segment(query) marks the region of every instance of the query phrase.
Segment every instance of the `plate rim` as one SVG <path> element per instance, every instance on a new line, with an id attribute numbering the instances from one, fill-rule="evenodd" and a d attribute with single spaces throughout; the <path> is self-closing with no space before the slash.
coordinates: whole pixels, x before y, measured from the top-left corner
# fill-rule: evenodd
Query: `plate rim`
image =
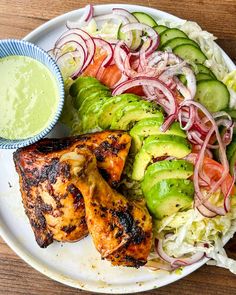
<path id="1" fill-rule="evenodd" d="M 30 257 L 30 254 L 19 246 L 14 241 L 15 237 L 8 234 L 6 228 L 0 224 L 0 235 L 7 244 L 19 257 L 36 270 L 50 278 L 65 285 L 87 291 L 90 291 L 99 293 L 120 294 L 140 292 L 150 290 L 171 284 L 181 279 L 190 274 L 205 264 L 209 260 L 205 258 L 201 261 L 189 267 L 185 267 L 181 275 L 180 276 L 169 274 L 167 278 L 159 284 L 155 278 L 147 281 L 141 286 L 130 283 L 125 290 L 124 287 L 111 285 L 103 288 L 99 288 L 93 285 L 87 285 L 77 280 L 74 280 L 61 275 L 57 272 L 49 269 L 45 269 L 34 257 Z M 55 17 L 39 26 L 22 39 L 33 43 L 33 38 L 37 37 L 41 34 L 45 33 L 45 31 L 60 22 L 77 15 L 83 11 L 84 7 L 70 11 Z M 135 8 L 148 10 L 154 15 L 158 13 L 166 16 L 167 18 L 178 21 L 183 21 L 185 20 L 169 13 L 149 6 L 129 4 L 123 4 L 104 4 L 94 5 L 95 8 L 105 8 L 107 9 L 117 7 L 123 7 L 129 9 L 136 9 Z M 225 61 L 230 70 L 236 69 L 236 65 L 220 46 L 217 44 L 221 51 Z"/>

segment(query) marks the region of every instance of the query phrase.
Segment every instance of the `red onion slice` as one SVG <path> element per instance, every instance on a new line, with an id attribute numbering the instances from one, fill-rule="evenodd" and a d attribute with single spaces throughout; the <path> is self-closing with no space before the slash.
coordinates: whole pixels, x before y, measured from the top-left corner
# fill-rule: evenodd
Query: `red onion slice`
<path id="1" fill-rule="evenodd" d="M 93 40 L 95 44 L 96 47 L 106 51 L 107 55 L 102 64 L 101 63 L 101 67 L 106 67 L 112 63 L 114 53 L 111 44 L 104 40 L 99 38 L 93 38 Z"/>
<path id="2" fill-rule="evenodd" d="M 124 63 L 126 59 L 128 56 L 129 51 L 126 45 L 123 41 L 119 41 L 116 45 L 114 51 L 114 59 L 116 64 L 121 71 L 122 72 L 124 73 Z"/>
<path id="3" fill-rule="evenodd" d="M 79 50 L 77 51 L 81 51 L 81 55 L 84 55 L 85 59 L 86 57 L 86 43 L 84 42 L 85 47 L 82 46 L 79 42 L 75 41 L 70 41 L 70 38 L 65 37 L 65 43 L 64 41 L 64 37 L 61 41 L 63 42 L 61 43 L 60 41 L 58 45 L 61 47 L 57 47 L 57 48 L 55 56 L 56 60 L 63 54 L 67 52 L 74 51 Z M 65 51 L 64 48 L 67 47 L 66 52 L 63 51 Z"/>
<path id="4" fill-rule="evenodd" d="M 145 264 L 145 268 L 146 267 L 149 269 L 153 271 L 162 270 L 168 271 L 170 272 L 174 270 L 179 267 L 174 267 L 167 263 L 160 261 L 150 260 Z"/>
<path id="5" fill-rule="evenodd" d="M 180 104 L 183 106 L 188 106 L 193 105 L 199 109 L 208 119 L 209 121 L 212 125 L 213 131 L 215 132 L 216 138 L 218 142 L 219 148 L 219 152 L 220 160 L 224 168 L 222 175 L 222 177 L 214 184 L 209 192 L 209 195 L 216 191 L 220 186 L 227 176 L 229 172 L 229 166 L 227 158 L 226 153 L 221 137 L 219 133 L 218 127 L 214 119 L 207 109 L 204 106 L 197 102 L 188 100 Z M 211 138 L 208 138 L 208 142 L 209 140 Z M 207 136 L 208 137 L 210 131 Z"/>
<path id="6" fill-rule="evenodd" d="M 136 77 L 132 79 L 131 79 L 120 84 L 113 90 L 112 95 L 118 95 L 123 93 L 127 90 L 133 87 L 138 86 L 148 86 L 153 87 L 158 90 L 162 92 L 166 99 L 166 105 L 163 100 L 159 100 L 157 96 L 156 101 L 155 99 L 156 103 L 160 104 L 164 107 L 168 106 L 167 108 L 170 116 L 171 115 L 176 115 L 177 106 L 175 100 L 175 98 L 172 93 L 165 84 L 158 80 L 159 79 L 148 77 Z"/>
<path id="7" fill-rule="evenodd" d="M 72 29 L 63 33 L 60 37 L 55 44 L 55 47 L 58 47 L 58 44 L 64 44 L 65 42 L 65 40 L 71 41 L 75 41 L 79 43 L 84 48 L 86 55 L 86 59 L 83 68 L 83 70 L 90 64 L 94 56 L 96 47 L 94 42 L 90 35 L 86 32 L 80 29 Z"/>
<path id="8" fill-rule="evenodd" d="M 114 8 L 113 10 L 113 14 L 119 16 L 123 16 L 127 18 L 130 24 L 131 23 L 138 23 L 138 22 L 137 18 L 128 11 L 122 8 Z M 131 48 L 132 45 L 132 49 L 135 50 L 141 45 L 141 39 L 142 31 L 138 30 L 136 30 L 133 32 L 134 36 L 133 35 L 132 41 L 129 47 Z M 128 32 L 128 35 L 133 33 L 130 32 Z M 124 22 L 123 25 L 125 25 Z"/>
<path id="9" fill-rule="evenodd" d="M 76 29 L 78 28 L 74 29 L 71 29 L 64 32 L 55 43 L 55 47 L 61 47 L 57 45 L 59 44 L 60 45 L 65 43 L 69 41 L 74 41 L 80 43 L 83 47 L 86 46 L 85 41 L 80 35 L 80 29 Z"/>
<path id="10" fill-rule="evenodd" d="M 79 30 L 79 35 L 85 40 L 87 48 L 87 55 L 86 60 L 84 64 L 83 70 L 90 64 L 94 56 L 96 48 L 95 44 L 91 36 L 86 32 L 82 30 Z"/>
<path id="11" fill-rule="evenodd" d="M 205 205 L 201 205 L 197 207 L 196 207 L 198 211 L 199 211 L 201 215 L 207 218 L 212 218 L 217 216 L 217 215 L 216 213 L 211 211 L 204 206 Z"/>
<path id="12" fill-rule="evenodd" d="M 168 59 L 167 60 L 167 65 L 173 65 L 184 62 L 183 61 L 183 60 L 174 54 L 173 53 L 158 51 L 154 51 L 148 58 L 148 64 L 149 66 L 153 66 L 157 65 L 160 61 L 160 60 L 164 60 L 166 55 L 167 55 Z"/>
<path id="13" fill-rule="evenodd" d="M 85 56 L 81 55 L 81 52 L 77 50 L 69 52 L 68 52 L 62 55 L 57 59 L 57 63 L 60 69 L 62 69 L 65 67 L 69 68 L 68 67 L 68 63 L 72 60 L 70 59 L 74 59 L 78 58 L 79 60 L 79 62 L 76 62 L 76 67 L 70 75 L 72 77 L 74 77 L 75 73 L 80 73 L 82 69 L 84 64 Z"/>
<path id="14" fill-rule="evenodd" d="M 189 257 L 185 257 L 175 258 L 168 255 L 166 253 L 163 248 L 163 244 L 164 240 L 160 239 L 159 240 L 155 239 L 155 248 L 157 253 L 164 261 L 169 262 L 172 266 L 176 266 L 180 267 L 181 266 L 185 266 L 193 264 L 199 261 L 204 257 L 204 253 L 202 252 L 198 252 Z"/>
<path id="15" fill-rule="evenodd" d="M 113 8 L 112 10 L 114 15 L 118 15 L 126 17 L 129 21 L 130 23 L 134 23 L 138 22 L 137 18 L 128 11 L 126 9 L 120 8 Z"/>
<path id="16" fill-rule="evenodd" d="M 83 15 L 82 15 L 78 21 L 67 21 L 66 26 L 70 29 L 79 28 L 86 25 L 92 18 L 94 14 L 94 9 L 93 5 L 89 5 L 85 6 Z"/>
<path id="17" fill-rule="evenodd" d="M 187 118 L 185 114 L 184 115 L 184 110 L 186 110 L 186 108 L 180 107 L 179 110 L 178 114 L 178 118 L 180 125 L 181 129 L 186 131 L 190 129 L 193 125 L 195 121 L 196 115 L 195 107 L 191 106 L 187 109 Z M 185 123 L 183 126 L 183 122 Z"/>
<path id="18" fill-rule="evenodd" d="M 146 50 L 146 57 L 147 57 L 151 54 L 158 48 L 159 44 L 159 36 L 155 30 L 149 26 L 141 23 L 131 23 L 125 25 L 121 28 L 121 32 L 124 33 L 128 33 L 131 31 L 139 30 L 142 31 L 148 35 L 152 42 L 151 46 Z"/>
<path id="19" fill-rule="evenodd" d="M 181 75 L 182 73 L 185 77 L 187 81 L 187 87 L 191 95 L 192 100 L 193 99 L 196 93 L 196 78 L 193 72 L 189 67 L 186 66 L 181 69 Z"/>
<path id="20" fill-rule="evenodd" d="M 232 181 L 230 186 L 226 192 L 224 194 L 224 208 L 227 213 L 230 211 L 231 205 L 230 195 L 232 190 L 233 189 L 236 177 L 235 173 L 235 169 L 233 170 L 233 174 Z M 223 186 L 222 189 L 223 191 Z"/>

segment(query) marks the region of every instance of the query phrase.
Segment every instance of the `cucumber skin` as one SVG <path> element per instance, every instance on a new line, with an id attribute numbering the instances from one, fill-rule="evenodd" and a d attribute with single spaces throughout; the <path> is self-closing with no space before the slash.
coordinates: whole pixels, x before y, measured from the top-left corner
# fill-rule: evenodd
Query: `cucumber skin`
<path id="1" fill-rule="evenodd" d="M 159 34 L 157 35 L 159 35 L 168 29 L 169 29 L 169 28 L 163 25 L 158 25 L 152 28 Z"/>
<path id="2" fill-rule="evenodd" d="M 168 29 L 166 30 L 160 34 L 160 38 L 161 46 L 166 43 L 170 40 L 178 37 L 188 38 L 188 36 L 182 31 L 178 29 Z M 169 37 L 172 36 L 171 38 Z"/>
<path id="3" fill-rule="evenodd" d="M 189 60 L 195 63 L 204 63 L 207 59 L 207 58 L 203 52 L 198 48 L 195 47 L 195 46 L 188 44 L 184 45 L 180 45 L 174 48 L 173 53 L 174 53 L 180 57 L 180 58 L 185 59 L 189 59 L 187 58 L 186 57 L 186 51 L 188 48 L 188 53 L 190 53 L 190 51 L 193 55 L 194 53 L 193 58 L 194 59 L 190 58 Z"/>
<path id="4" fill-rule="evenodd" d="M 178 46 L 183 45 L 190 44 L 196 47 L 197 48 L 199 48 L 199 45 L 194 41 L 188 38 L 180 37 L 175 38 L 171 39 L 162 45 L 161 49 L 171 48 L 173 50 Z M 171 45 L 176 42 L 177 42 L 177 44 Z"/>
<path id="5" fill-rule="evenodd" d="M 146 13 L 142 12 L 132 12 L 132 15 L 135 16 L 140 23 L 146 24 L 152 27 L 154 27 L 158 25 L 154 19 L 153 17 Z"/>

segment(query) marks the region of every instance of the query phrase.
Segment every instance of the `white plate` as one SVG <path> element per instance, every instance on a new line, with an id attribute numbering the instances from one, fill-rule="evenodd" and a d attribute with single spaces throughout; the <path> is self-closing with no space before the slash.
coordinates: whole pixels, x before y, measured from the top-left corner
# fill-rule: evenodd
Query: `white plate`
<path id="1" fill-rule="evenodd" d="M 9 246 L 24 260 L 33 267 L 47 276 L 53 279 L 70 286 L 86 290 L 104 293 L 130 293 L 143 291 L 163 286 L 180 279 L 189 274 L 204 264 L 206 260 L 200 262 L 185 268 L 181 275 L 171 274 L 164 272 L 152 272 L 143 267 L 139 269 L 135 269 L 120 267 L 112 267 L 109 262 L 101 260 L 99 255 L 94 246 L 89 236 L 78 243 L 71 244 L 67 243 L 63 244 L 55 242 L 46 249 L 42 249 L 36 244 L 32 230 L 24 211 L 21 201 L 21 196 L 19 190 L 18 177 L 15 171 L 12 156 L 12 151 L 8 151 L 0 150 L 0 157 L 0 234 Z M 70 12 L 54 19 L 41 26 L 24 38 L 34 43 L 47 50 L 51 48 L 58 37 L 65 29 L 66 20 L 71 19 L 77 19 L 82 13 L 82 9 Z M 95 13 L 98 14 L 106 13 L 115 7 L 123 7 L 130 11 L 140 11 L 145 12 L 157 18 L 162 18 L 169 19 L 173 21 L 180 21 L 182 20 L 167 13 L 146 7 L 130 5 L 101 5 L 95 7 Z M 228 56 L 223 51 L 223 54 L 230 70 L 234 70 L 235 66 Z M 56 135 L 63 136 L 63 132 L 58 125 L 52 135 Z"/>

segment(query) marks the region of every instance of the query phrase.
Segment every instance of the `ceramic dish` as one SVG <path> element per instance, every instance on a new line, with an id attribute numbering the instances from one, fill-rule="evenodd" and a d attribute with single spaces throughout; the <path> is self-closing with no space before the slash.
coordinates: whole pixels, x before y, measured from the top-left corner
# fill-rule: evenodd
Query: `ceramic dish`
<path id="1" fill-rule="evenodd" d="M 53 128 L 56 124 L 60 116 L 63 107 L 64 101 L 64 85 L 62 76 L 58 67 L 54 60 L 48 55 L 46 51 L 43 50 L 37 46 L 29 42 L 22 40 L 9 39 L 5 40 L 0 40 L 0 58 L 13 55 L 27 56 L 32 58 L 40 62 L 46 66 L 52 73 L 56 80 L 57 85 L 59 94 L 59 101 L 57 109 L 53 119 L 46 128 L 45 128 L 39 133 L 29 138 L 18 140 L 13 140 L 5 139 L 0 137 L 0 148 L 8 149 L 12 149 L 22 147 L 33 143 L 39 140 L 47 135 Z"/>
<path id="2" fill-rule="evenodd" d="M 135 269 L 120 267 L 112 267 L 108 261 L 101 260 L 99 253 L 96 250 L 89 236 L 78 243 L 68 244 L 70 243 L 63 244 L 55 242 L 46 249 L 40 249 L 35 241 L 33 233 L 27 218 L 24 213 L 19 190 L 18 177 L 15 171 L 11 151 L 1 151 L 0 155 L 1 171 L 5 172 L 0 174 L 0 234 L 11 248 L 23 259 L 34 268 L 51 278 L 67 285 L 85 290 L 104 293 L 121 293 L 119 294 L 139 292 L 156 288 L 169 284 L 184 277 L 202 266 L 208 260 L 205 259 L 193 265 L 184 268 L 183 272 L 179 275 L 165 272 L 153 272 L 144 267 L 139 269 Z M 25 40 L 30 41 L 40 46 L 46 50 L 51 48 L 60 34 L 65 30 L 65 24 L 68 19 L 74 20 L 82 14 L 82 10 L 78 10 L 66 14 L 56 18 L 43 25 L 25 37 Z M 182 20 L 167 13 L 150 8 L 139 6 L 129 5 L 95 5 L 95 14 L 102 14 L 106 13 L 115 7 L 123 7 L 130 11 L 142 11 L 154 16 L 156 18 L 163 18 L 178 22 Z M 64 136 L 67 131 L 58 125 L 52 131 L 51 136 Z M 232 70 L 236 67 L 226 54 L 222 52 L 229 69 Z"/>

